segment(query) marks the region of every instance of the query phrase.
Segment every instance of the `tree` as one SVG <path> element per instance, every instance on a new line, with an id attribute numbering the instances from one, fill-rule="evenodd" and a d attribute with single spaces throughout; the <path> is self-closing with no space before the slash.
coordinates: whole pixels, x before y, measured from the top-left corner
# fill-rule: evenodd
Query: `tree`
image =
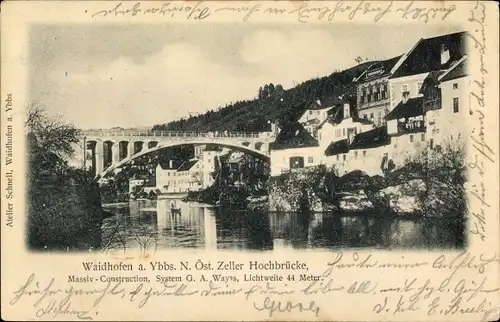
<path id="1" fill-rule="evenodd" d="M 58 119 L 52 119 L 47 116 L 43 106 L 32 104 L 28 109 L 27 119 L 25 123 L 27 131 L 27 135 L 29 148 L 30 166 L 31 171 L 35 176 L 40 172 L 64 173 L 67 169 L 67 164 L 66 160 L 74 154 L 74 145 L 79 142 L 79 135 L 80 131 L 72 125 L 65 124 Z"/>
<path id="2" fill-rule="evenodd" d="M 27 119 L 25 124 L 28 144 L 29 169 L 28 182 L 28 223 L 27 227 L 28 245 L 31 249 L 88 249 L 98 247 L 100 243 L 100 224 L 104 215 L 97 185 L 92 179 L 89 173 L 82 169 L 74 169 L 68 166 L 66 161 L 74 152 L 74 144 L 78 142 L 79 130 L 73 126 L 47 116 L 44 107 L 32 104 L 28 109 Z"/>

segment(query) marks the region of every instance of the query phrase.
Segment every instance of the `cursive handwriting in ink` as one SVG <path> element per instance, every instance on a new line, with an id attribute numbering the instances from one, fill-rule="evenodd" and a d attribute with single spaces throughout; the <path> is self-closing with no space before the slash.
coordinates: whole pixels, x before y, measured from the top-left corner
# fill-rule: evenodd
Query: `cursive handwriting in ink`
<path id="1" fill-rule="evenodd" d="M 426 24 L 431 19 L 435 19 L 438 13 L 442 13 L 441 20 L 446 20 L 449 15 L 456 10 L 456 6 L 452 5 L 448 7 L 432 8 L 427 7 L 423 6 L 419 7 L 415 6 L 415 0 L 412 0 L 408 5 L 403 8 L 396 9 L 396 13 L 402 15 L 400 16 L 402 19 L 406 19 L 410 18 L 414 20 L 423 20 Z"/>
<path id="2" fill-rule="evenodd" d="M 315 294 L 325 294 L 331 292 L 337 291 L 341 291 L 345 288 L 342 286 L 334 286 L 334 282 L 333 279 L 329 278 L 326 282 L 325 284 L 325 281 L 313 281 L 300 291 L 302 292 L 306 295 Z"/>
<path id="3" fill-rule="evenodd" d="M 269 297 L 266 297 L 263 302 L 263 303 L 259 305 L 255 302 L 253 304 L 254 308 L 258 311 L 267 311 L 269 317 L 272 317 L 275 312 L 281 313 L 286 312 L 311 312 L 318 316 L 320 308 L 316 304 L 314 301 L 310 301 L 307 305 L 301 302 L 283 301 L 277 301 L 273 300 Z"/>
<path id="4" fill-rule="evenodd" d="M 140 9 L 141 4 L 138 2 L 134 4 L 132 8 L 128 9 L 123 9 L 123 2 L 121 2 L 111 9 L 107 9 L 98 11 L 92 14 L 92 18 L 96 17 L 101 15 L 101 16 L 105 17 L 109 15 L 117 16 L 122 15 L 122 16 L 129 15 L 136 16 L 140 11 L 141 13 L 142 9 Z"/>
<path id="5" fill-rule="evenodd" d="M 251 6 L 246 5 L 240 6 L 228 6 L 216 9 L 214 12 L 220 12 L 222 11 L 240 13 L 246 13 L 243 17 L 243 21 L 247 21 L 255 12 L 259 12 L 260 11 L 261 3 L 257 3 Z"/>
<path id="6" fill-rule="evenodd" d="M 479 60 L 480 64 L 479 75 L 481 75 L 479 80 L 473 80 L 473 84 L 479 88 L 469 93 L 476 101 L 480 107 L 485 107 L 485 95 L 484 91 L 486 82 L 485 81 L 485 76 L 488 72 L 485 66 L 485 56 L 487 48 L 485 29 L 486 9 L 484 3 L 477 1 L 475 7 L 470 12 L 469 22 L 473 23 L 476 28 L 474 32 L 467 33 L 468 37 L 472 40 L 473 48 L 478 50 L 479 56 Z"/>
<path id="7" fill-rule="evenodd" d="M 284 289 L 279 289 L 275 286 L 271 285 L 268 281 L 265 285 L 265 287 L 257 285 L 254 285 L 248 289 L 249 290 L 244 291 L 245 299 L 248 300 L 250 296 L 255 295 L 289 295 L 295 293 L 295 292 L 296 291 L 287 289 L 287 285 L 286 284 Z"/>
<path id="8" fill-rule="evenodd" d="M 154 7 L 146 7 L 141 4 L 141 2 L 136 2 L 132 7 L 125 7 L 122 1 L 110 9 L 99 10 L 92 14 L 92 18 L 97 17 L 105 17 L 112 16 L 110 17 L 123 16 L 136 16 L 139 14 L 146 16 L 147 15 L 155 15 L 175 18 L 177 13 L 187 20 L 193 19 L 194 20 L 202 20 L 207 18 L 211 15 L 210 8 L 204 4 L 204 1 L 198 1 L 195 5 L 187 4 L 181 4 L 173 2 L 168 2 L 164 3 L 160 6 Z"/>
<path id="9" fill-rule="evenodd" d="M 64 301 L 58 304 L 57 304 L 56 300 L 51 300 L 46 307 L 40 309 L 35 313 L 36 317 L 40 318 L 46 315 L 50 315 L 54 319 L 60 315 L 71 315 L 75 316 L 79 319 L 84 320 L 92 320 L 92 317 L 88 316 L 89 312 L 84 310 L 77 310 L 72 307 L 72 303 L 69 301 Z"/>

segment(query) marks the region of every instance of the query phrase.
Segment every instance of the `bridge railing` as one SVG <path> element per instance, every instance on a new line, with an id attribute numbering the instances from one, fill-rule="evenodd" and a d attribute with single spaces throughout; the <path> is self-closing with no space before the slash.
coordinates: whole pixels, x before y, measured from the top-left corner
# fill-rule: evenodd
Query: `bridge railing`
<path id="1" fill-rule="evenodd" d="M 264 138 L 271 137 L 271 132 L 260 132 L 262 133 L 254 132 L 230 132 L 226 131 L 196 132 L 167 131 L 143 131 L 99 130 L 91 130 L 87 131 L 82 131 L 81 135 L 85 136 L 96 137 L 168 137 L 191 138 L 201 138 L 199 137 L 208 138 Z"/>

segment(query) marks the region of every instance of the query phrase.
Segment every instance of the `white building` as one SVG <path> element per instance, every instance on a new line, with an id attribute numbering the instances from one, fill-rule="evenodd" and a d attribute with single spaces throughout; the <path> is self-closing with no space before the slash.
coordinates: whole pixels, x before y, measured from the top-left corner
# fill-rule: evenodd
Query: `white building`
<path id="1" fill-rule="evenodd" d="M 355 109 L 348 103 L 344 103 L 337 106 L 332 110 L 328 119 L 324 124 L 322 124 L 318 131 L 318 136 L 320 147 L 324 150 L 327 146 L 333 142 L 347 139 L 351 143 L 356 134 L 368 131 L 375 127 L 373 122 L 359 118 L 356 113 Z"/>
<path id="2" fill-rule="evenodd" d="M 164 168 L 160 165 L 157 166 L 156 177 L 157 189 L 164 193 L 175 193 L 193 191 L 199 190 L 203 185 L 203 175 L 202 162 L 196 159 L 185 161 L 178 167 L 174 167 L 171 160 L 169 166 Z"/>
<path id="3" fill-rule="evenodd" d="M 438 82 L 437 86 L 431 87 L 425 93 L 426 97 L 437 98 L 438 101 L 437 108 L 428 107 L 426 114 L 427 129 L 426 134 L 431 148 L 438 145 L 444 145 L 464 137 L 464 132 L 467 128 L 466 123 L 470 111 L 469 102 L 469 84 L 470 80 L 468 76 L 468 57 L 464 56 L 447 70 L 438 77 Z"/>
<path id="4" fill-rule="evenodd" d="M 306 103 L 307 107 L 301 117 L 299 118 L 298 123 L 300 123 L 314 138 L 318 139 L 318 133 L 317 131 L 320 126 L 325 123 L 328 118 L 331 111 L 336 106 L 342 103 L 342 99 L 334 97 L 330 98 L 325 97 L 310 103 Z"/>
<path id="5" fill-rule="evenodd" d="M 283 126 L 275 141 L 271 145 L 270 153 L 271 171 L 271 176 L 278 176 L 287 171 L 321 164 L 325 162 L 323 152 L 319 146 L 318 141 L 300 124 L 296 122 Z"/>
<path id="6" fill-rule="evenodd" d="M 420 39 L 410 51 L 403 55 L 391 70 L 391 75 L 389 79 L 390 95 L 390 107 L 389 112 L 393 110 L 400 102 L 412 98 L 422 96 L 421 90 L 424 81 L 428 76 L 430 72 L 447 70 L 453 64 L 465 55 L 466 47 L 465 49 L 466 32 L 460 32 L 431 38 Z"/>
<path id="7" fill-rule="evenodd" d="M 143 186 L 146 182 L 146 180 L 144 179 L 136 179 L 134 178 L 129 180 L 129 193 L 133 192 L 135 187 L 139 187 Z"/>
<path id="8" fill-rule="evenodd" d="M 227 153 L 228 149 L 215 145 L 208 145 L 203 149 L 202 160 L 203 188 L 207 188 L 213 185 L 215 180 L 213 175 L 216 170 L 216 165 L 220 156 Z"/>

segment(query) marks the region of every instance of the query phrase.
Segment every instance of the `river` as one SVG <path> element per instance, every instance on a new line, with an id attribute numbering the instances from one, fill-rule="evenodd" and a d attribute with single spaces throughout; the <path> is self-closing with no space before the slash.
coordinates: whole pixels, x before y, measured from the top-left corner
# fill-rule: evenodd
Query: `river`
<path id="1" fill-rule="evenodd" d="M 290 213 L 252 213 L 244 211 L 222 210 L 209 205 L 194 203 L 185 203 L 177 199 L 131 201 L 126 204 L 105 207 L 115 215 L 105 219 L 102 227 L 103 237 L 102 247 L 106 250 L 119 251 L 133 250 L 148 251 L 170 248 L 183 248 L 275 251 L 281 249 L 359 249 L 363 248 L 388 249 L 440 249 L 464 247 L 463 234 L 459 229 L 460 225 L 449 219 L 439 219 L 431 218 L 421 219 L 383 218 L 376 214 L 355 215 L 351 213 L 314 213 L 310 214 Z M 171 210 L 172 202 L 176 208 L 180 208 L 180 213 L 172 214 Z"/>

